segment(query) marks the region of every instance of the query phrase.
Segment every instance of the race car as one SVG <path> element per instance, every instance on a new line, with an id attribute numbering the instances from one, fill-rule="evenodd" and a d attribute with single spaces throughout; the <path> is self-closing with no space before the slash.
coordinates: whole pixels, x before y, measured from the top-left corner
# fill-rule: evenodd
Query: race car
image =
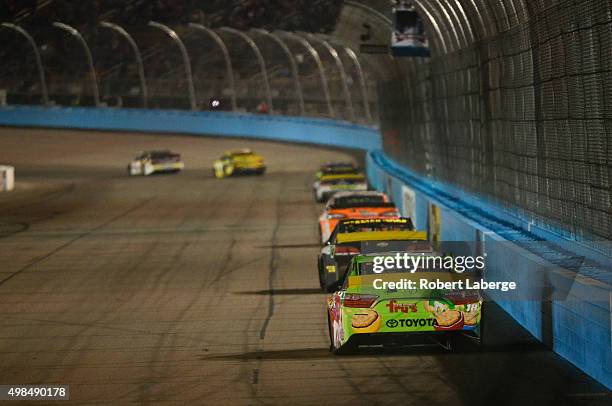
<path id="1" fill-rule="evenodd" d="M 361 172 L 355 164 L 351 162 L 329 162 L 321 166 L 315 176 L 316 180 L 314 185 L 316 188 L 316 182 L 320 181 L 321 177 L 325 175 L 330 175 L 353 174 L 360 174 Z"/>
<path id="2" fill-rule="evenodd" d="M 338 174 L 323 174 L 313 185 L 313 192 L 316 201 L 320 203 L 326 202 L 330 197 L 339 192 L 346 191 L 368 191 L 368 185 L 364 174 L 358 173 L 348 173 Z"/>
<path id="3" fill-rule="evenodd" d="M 332 197 L 327 203 L 325 209 L 319 218 L 319 231 L 322 245 L 326 243 L 338 222 L 342 219 L 349 218 L 355 219 L 387 217 L 388 218 L 396 218 L 400 217 L 399 211 L 384 193 L 372 191 L 360 191 L 358 192 L 347 192 L 339 193 Z"/>
<path id="4" fill-rule="evenodd" d="M 158 150 L 154 151 L 143 151 L 128 164 L 127 171 L 130 176 L 135 176 L 139 175 L 146 176 L 156 173 L 178 172 L 184 169 L 184 163 L 181 158 L 180 154 L 174 153 L 168 150 Z"/>
<path id="5" fill-rule="evenodd" d="M 410 245 L 415 241 L 427 241 L 427 232 L 414 232 L 414 226 L 410 218 L 374 218 L 370 219 L 342 219 L 335 228 L 325 246 L 321 249 L 318 259 L 318 273 L 321 288 L 330 292 L 344 276 L 346 268 L 352 257 L 360 253 L 364 247 L 378 246 L 387 248 L 392 245 L 397 248 L 406 245 Z"/>
<path id="6" fill-rule="evenodd" d="M 226 151 L 222 157 L 214 161 L 213 166 L 213 173 L 215 177 L 219 179 L 235 175 L 249 174 L 262 175 L 266 172 L 266 168 L 263 157 L 249 149 L 240 149 L 242 150 Z"/>
<path id="7" fill-rule="evenodd" d="M 475 279 L 475 273 L 456 273 L 451 270 L 419 269 L 413 273 L 404 268 L 388 268 L 382 273 L 375 273 L 374 261 L 378 254 L 356 255 L 349 265 L 348 271 L 337 291 L 329 296 L 327 302 L 330 349 L 338 355 L 364 345 L 439 345 L 450 350 L 455 336 L 461 334 L 466 335 L 481 344 L 483 330 L 481 324 L 483 299 L 478 290 L 454 289 L 438 289 L 420 288 L 419 279 L 455 282 L 460 280 Z M 421 252 L 411 251 L 409 255 L 423 257 L 436 255 L 433 251 Z M 414 281 L 417 288 L 408 288 L 408 281 Z M 393 257 L 394 253 L 389 252 L 382 254 L 384 258 Z"/>

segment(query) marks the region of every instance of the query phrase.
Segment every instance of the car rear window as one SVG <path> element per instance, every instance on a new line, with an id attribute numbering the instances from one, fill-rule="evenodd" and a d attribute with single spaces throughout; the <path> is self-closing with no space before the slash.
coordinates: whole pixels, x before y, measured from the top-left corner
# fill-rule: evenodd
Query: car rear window
<path id="1" fill-rule="evenodd" d="M 151 158 L 158 159 L 173 158 L 178 157 L 181 155 L 173 153 L 169 151 L 155 151 L 150 153 Z"/>
<path id="2" fill-rule="evenodd" d="M 356 168 L 352 167 L 331 167 L 329 168 L 325 168 L 321 171 L 324 175 L 343 174 L 359 174 L 359 172 Z"/>
<path id="3" fill-rule="evenodd" d="M 386 202 L 382 196 L 353 196 L 347 197 L 338 198 L 332 203 L 331 208 L 336 209 L 346 208 L 361 207 L 396 207 L 393 203 Z"/>

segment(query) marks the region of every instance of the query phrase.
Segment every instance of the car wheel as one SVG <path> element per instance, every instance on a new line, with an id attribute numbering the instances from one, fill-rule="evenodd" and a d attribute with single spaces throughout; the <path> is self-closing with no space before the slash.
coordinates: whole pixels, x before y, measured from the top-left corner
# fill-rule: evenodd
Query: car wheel
<path id="1" fill-rule="evenodd" d="M 485 308 L 486 308 L 484 300 L 481 306 L 481 316 L 480 323 L 478 327 L 478 338 L 477 345 L 478 343 L 478 348 L 482 350 L 486 348 L 487 344 L 487 334 L 486 336 L 487 328 L 487 321 Z"/>
<path id="2" fill-rule="evenodd" d="M 324 286 L 323 281 L 323 275 L 321 258 L 319 258 L 317 268 L 318 266 L 318 275 L 319 283 L 322 290 Z"/>
<path id="3" fill-rule="evenodd" d="M 329 277 L 329 273 L 326 273 L 325 288 L 324 288 L 326 292 L 331 293 L 335 292 L 337 287 L 337 280 L 334 276 L 334 278 Z"/>
<path id="4" fill-rule="evenodd" d="M 324 257 L 321 258 L 321 270 L 323 289 L 329 293 L 333 293 L 337 289 L 338 277 L 338 267 L 336 262 L 332 258 Z M 335 266 L 335 272 L 328 272 L 328 266 Z"/>
<path id="5" fill-rule="evenodd" d="M 332 352 L 335 354 L 333 355 L 341 356 L 350 355 L 354 353 L 356 348 L 354 345 L 352 345 L 350 338 L 345 344 L 338 348 L 334 348 Z"/>
<path id="6" fill-rule="evenodd" d="M 326 263 L 324 257 L 319 259 L 318 269 L 319 281 L 321 289 L 325 292 L 332 293 L 335 291 L 336 283 L 336 279 L 330 278 L 330 274 L 326 272 Z"/>

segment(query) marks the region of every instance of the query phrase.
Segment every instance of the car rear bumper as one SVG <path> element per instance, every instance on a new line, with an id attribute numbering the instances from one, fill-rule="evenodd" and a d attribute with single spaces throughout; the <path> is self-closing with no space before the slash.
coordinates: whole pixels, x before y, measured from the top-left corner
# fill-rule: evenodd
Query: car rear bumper
<path id="1" fill-rule="evenodd" d="M 154 172 L 168 172 L 179 171 L 184 169 L 184 163 L 180 162 L 176 163 L 172 163 L 156 164 L 151 165 Z"/>
<path id="2" fill-rule="evenodd" d="M 320 195 L 322 196 L 324 200 L 327 200 L 337 193 L 346 192 L 356 192 L 367 191 L 368 189 L 367 185 L 353 185 L 342 187 L 326 187 L 320 191 Z"/>
<path id="3" fill-rule="evenodd" d="M 445 345 L 447 339 L 457 336 L 469 336 L 478 337 L 474 330 L 467 331 L 465 330 L 458 330 L 454 331 L 438 331 L 416 332 L 391 332 L 369 333 L 352 333 L 341 347 L 352 346 L 368 346 L 403 347 L 421 347 Z"/>
<path id="4" fill-rule="evenodd" d="M 234 173 L 243 174 L 255 174 L 264 172 L 266 170 L 266 166 L 264 165 L 260 165 L 262 166 L 258 166 L 238 167 L 234 167 Z"/>

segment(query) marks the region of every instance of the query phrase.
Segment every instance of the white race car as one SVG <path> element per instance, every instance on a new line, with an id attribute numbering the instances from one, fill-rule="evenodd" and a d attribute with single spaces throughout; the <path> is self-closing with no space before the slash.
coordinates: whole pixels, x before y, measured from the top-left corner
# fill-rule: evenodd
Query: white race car
<path id="1" fill-rule="evenodd" d="M 346 173 L 348 174 L 324 175 L 313 184 L 313 189 L 315 200 L 322 203 L 327 201 L 330 197 L 339 192 L 350 191 L 368 191 L 368 185 L 365 175 L 358 173 Z"/>
<path id="2" fill-rule="evenodd" d="M 184 169 L 184 164 L 181 158 L 180 154 L 173 153 L 168 150 L 160 150 L 156 151 L 143 151 L 130 162 L 127 169 L 130 176 L 135 176 L 139 175 L 146 176 L 156 173 L 178 172 Z"/>

